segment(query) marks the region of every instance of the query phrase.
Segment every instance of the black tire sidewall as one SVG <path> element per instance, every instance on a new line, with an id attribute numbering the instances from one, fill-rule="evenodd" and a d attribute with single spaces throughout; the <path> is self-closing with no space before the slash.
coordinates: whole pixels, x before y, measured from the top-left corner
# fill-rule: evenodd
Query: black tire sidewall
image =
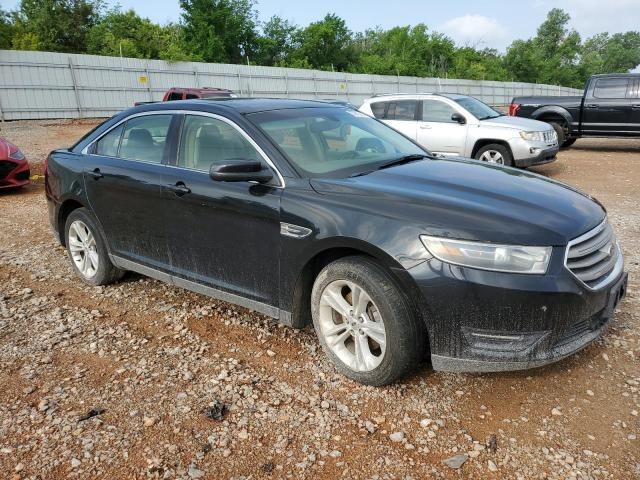
<path id="1" fill-rule="evenodd" d="M 567 140 L 567 138 L 563 127 L 559 124 L 555 122 L 550 122 L 548 123 L 552 126 L 556 133 L 558 138 L 558 144 L 561 148 Z"/>
<path id="2" fill-rule="evenodd" d="M 360 383 L 376 386 L 384 385 L 392 382 L 404 375 L 419 362 L 420 349 L 423 344 L 420 340 L 424 337 L 424 332 L 415 314 L 389 274 L 376 262 L 365 257 L 345 257 L 326 266 L 317 277 L 312 290 L 311 307 L 314 327 L 323 350 L 342 374 Z M 351 280 L 366 290 L 379 310 L 384 322 L 387 340 L 385 355 L 379 366 L 368 372 L 356 372 L 341 361 L 326 344 L 319 325 L 319 307 L 321 295 L 326 286 L 336 280 Z"/>
<path id="3" fill-rule="evenodd" d="M 489 150 L 495 150 L 500 152 L 503 157 L 505 166 L 513 166 L 513 157 L 509 149 L 503 145 L 499 144 L 488 144 L 479 149 L 476 153 L 475 158 L 476 160 L 480 160 L 481 155 L 485 152 Z M 488 162 L 482 162 L 485 163 L 490 163 Z"/>
<path id="4" fill-rule="evenodd" d="M 108 255 L 108 251 L 94 216 L 86 208 L 80 208 L 73 211 L 68 217 L 65 223 L 65 242 L 68 255 L 72 266 L 77 275 L 87 284 L 96 286 L 105 284 L 113 281 L 115 267 L 113 265 Z M 90 230 L 93 235 L 96 242 L 96 249 L 99 259 L 99 265 L 96 273 L 92 278 L 87 278 L 80 272 L 72 258 L 69 246 L 69 229 L 71 224 L 77 220 L 82 221 Z"/>

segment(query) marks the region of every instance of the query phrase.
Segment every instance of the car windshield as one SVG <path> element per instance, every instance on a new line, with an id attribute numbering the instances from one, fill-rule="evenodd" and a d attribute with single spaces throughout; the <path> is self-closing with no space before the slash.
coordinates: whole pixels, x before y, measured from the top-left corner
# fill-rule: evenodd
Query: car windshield
<path id="1" fill-rule="evenodd" d="M 454 100 L 473 115 L 479 120 L 484 120 L 498 117 L 505 115 L 500 112 L 496 110 L 477 99 L 473 97 L 461 97 Z"/>
<path id="2" fill-rule="evenodd" d="M 420 157 L 431 154 L 388 126 L 358 111 L 348 108 L 301 108 L 277 110 L 252 114 L 246 116 L 265 133 L 280 149 L 288 158 L 300 175 L 304 177 L 344 177 L 368 172 L 384 166 L 395 160 L 400 160 L 413 155 Z"/>

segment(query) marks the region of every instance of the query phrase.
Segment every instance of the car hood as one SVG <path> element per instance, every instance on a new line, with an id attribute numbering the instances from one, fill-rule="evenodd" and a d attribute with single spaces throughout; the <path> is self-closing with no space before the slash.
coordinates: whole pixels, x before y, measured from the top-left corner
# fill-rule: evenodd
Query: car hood
<path id="1" fill-rule="evenodd" d="M 566 185 L 529 172 L 465 159 L 428 159 L 385 169 L 361 176 L 343 179 L 311 179 L 311 186 L 320 194 L 333 196 L 335 201 L 370 215 L 385 216 L 397 220 L 402 219 L 404 225 L 416 227 L 424 233 L 436 236 L 510 244 L 564 246 L 570 240 L 597 226 L 606 216 L 602 206 L 590 197 Z"/>
<path id="2" fill-rule="evenodd" d="M 486 126 L 506 128 L 510 128 L 518 130 L 531 131 L 545 131 L 553 129 L 548 123 L 526 118 L 509 116 L 501 116 L 495 118 L 479 121 L 480 126 Z"/>

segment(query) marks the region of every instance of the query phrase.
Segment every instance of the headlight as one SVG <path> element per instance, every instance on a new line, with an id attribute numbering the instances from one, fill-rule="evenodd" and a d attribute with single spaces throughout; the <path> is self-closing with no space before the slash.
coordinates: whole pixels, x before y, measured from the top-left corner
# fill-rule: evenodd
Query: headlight
<path id="1" fill-rule="evenodd" d="M 543 139 L 543 132 L 537 131 L 520 131 L 520 135 L 524 140 L 531 141 L 542 141 Z"/>
<path id="2" fill-rule="evenodd" d="M 18 161 L 24 160 L 25 158 L 24 154 L 18 149 L 16 149 L 16 150 L 10 153 L 9 156 L 10 159 Z"/>
<path id="3" fill-rule="evenodd" d="M 420 235 L 421 240 L 429 252 L 438 259 L 447 263 L 474 268 L 503 272 L 529 274 L 544 274 L 547 269 L 553 247 L 502 245 L 449 239 Z"/>

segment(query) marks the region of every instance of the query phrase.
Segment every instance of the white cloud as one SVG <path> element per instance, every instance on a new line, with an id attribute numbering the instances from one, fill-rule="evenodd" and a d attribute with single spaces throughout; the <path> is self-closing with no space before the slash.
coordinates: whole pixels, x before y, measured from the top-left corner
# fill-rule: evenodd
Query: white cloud
<path id="1" fill-rule="evenodd" d="M 477 48 L 494 48 L 503 49 L 508 42 L 508 36 L 505 28 L 500 25 L 497 19 L 475 14 L 470 14 L 453 18 L 434 29 L 449 36 L 459 45 L 476 47 Z"/>

